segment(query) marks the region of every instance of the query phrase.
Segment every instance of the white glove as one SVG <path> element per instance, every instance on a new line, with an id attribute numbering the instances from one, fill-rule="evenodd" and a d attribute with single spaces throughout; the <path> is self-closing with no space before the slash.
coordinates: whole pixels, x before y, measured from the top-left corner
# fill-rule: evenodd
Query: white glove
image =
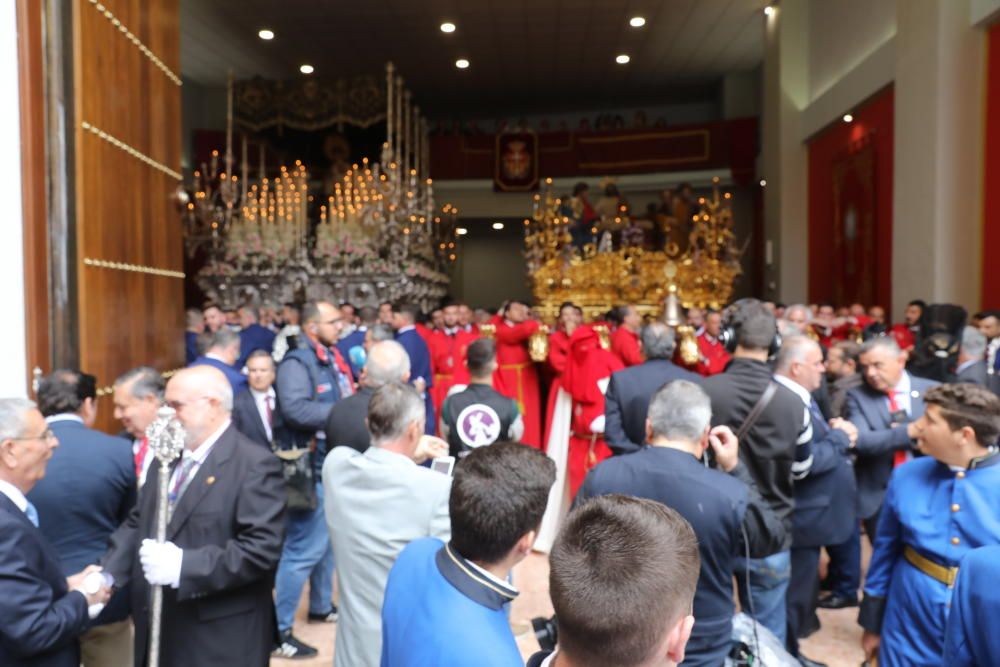
<path id="1" fill-rule="evenodd" d="M 102 587 L 112 588 L 114 580 L 112 576 L 104 572 L 93 572 L 84 579 L 83 585 L 85 593 L 89 595 L 94 595 L 98 593 Z M 88 606 L 88 616 L 90 620 L 93 620 L 102 612 L 106 605 L 99 602 Z"/>
<path id="2" fill-rule="evenodd" d="M 183 555 L 183 550 L 170 542 L 160 544 L 151 539 L 144 539 L 140 548 L 139 555 L 145 577 L 150 584 L 178 588 L 181 571 Z"/>

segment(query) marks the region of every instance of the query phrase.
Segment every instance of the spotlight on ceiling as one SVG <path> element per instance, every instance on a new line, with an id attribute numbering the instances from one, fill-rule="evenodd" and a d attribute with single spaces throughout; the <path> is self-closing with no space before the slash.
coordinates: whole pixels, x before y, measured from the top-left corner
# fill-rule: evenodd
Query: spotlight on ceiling
<path id="1" fill-rule="evenodd" d="M 272 40 L 275 36 L 274 32 L 269 29 L 261 29 L 258 33 L 259 38 L 266 41 Z"/>
<path id="2" fill-rule="evenodd" d="M 445 33 L 452 33 L 456 31 L 456 24 L 449 22 L 445 22 L 440 25 L 440 30 Z"/>
<path id="3" fill-rule="evenodd" d="M 775 9 L 774 7 L 769 5 L 769 6 L 765 7 L 764 12 L 766 16 L 770 17 L 774 15 L 775 13 Z"/>
<path id="4" fill-rule="evenodd" d="M 848 113 L 843 115 L 843 122 L 847 123 L 851 123 L 854 119 L 852 114 Z"/>
<path id="5" fill-rule="evenodd" d="M 499 222 L 494 222 L 491 227 L 495 230 L 500 230 L 504 229 L 504 223 L 497 221 Z"/>
<path id="6" fill-rule="evenodd" d="M 631 27 L 638 28 L 644 26 L 646 22 L 645 18 L 641 16 L 635 16 L 630 19 L 629 23 Z"/>
<path id="7" fill-rule="evenodd" d="M 759 183 L 760 186 L 762 187 L 766 187 L 767 183 L 766 179 L 761 179 Z"/>
<path id="8" fill-rule="evenodd" d="M 455 66 L 460 69 L 466 69 L 470 67 L 470 63 L 469 60 L 462 58 L 464 59 L 459 59 L 455 62 Z"/>
<path id="9" fill-rule="evenodd" d="M 465 228 L 460 227 L 456 229 L 456 231 L 457 235 L 462 236 L 462 235 L 466 235 L 469 231 Z"/>
<path id="10" fill-rule="evenodd" d="M 621 54 L 615 57 L 615 63 L 622 65 L 630 63 L 630 57 L 625 54 Z"/>
<path id="11" fill-rule="evenodd" d="M 309 64 L 302 64 L 299 69 L 301 73 L 306 74 L 312 74 L 314 71 L 314 67 Z"/>

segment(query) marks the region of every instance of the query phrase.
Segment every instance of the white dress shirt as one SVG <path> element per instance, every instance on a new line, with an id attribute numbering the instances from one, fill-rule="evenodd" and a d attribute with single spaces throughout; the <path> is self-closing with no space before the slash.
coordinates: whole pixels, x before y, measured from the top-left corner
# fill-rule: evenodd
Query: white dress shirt
<path id="1" fill-rule="evenodd" d="M 273 415 L 276 408 L 276 394 L 272 386 L 265 392 L 259 392 L 251 388 L 250 391 L 255 403 L 269 441 L 273 440 L 271 419 L 273 419 Z M 268 401 L 270 401 L 270 414 L 269 416 Z"/>
<path id="2" fill-rule="evenodd" d="M 44 418 L 47 424 L 51 424 L 56 422 L 69 421 L 74 421 L 84 425 L 83 419 L 78 415 L 71 413 L 61 413 Z"/>
<path id="3" fill-rule="evenodd" d="M 911 380 L 908 373 L 904 371 L 899 381 L 895 387 L 895 401 L 898 409 L 904 410 L 908 416 L 912 414 L 912 404 L 911 402 L 912 394 L 917 392 L 911 392 Z M 891 413 L 892 412 L 887 396 L 886 403 Z"/>
<path id="4" fill-rule="evenodd" d="M 14 485 L 4 480 L 0 480 L 0 493 L 2 493 L 10 499 L 22 512 L 26 512 L 28 501 L 24 494 Z"/>

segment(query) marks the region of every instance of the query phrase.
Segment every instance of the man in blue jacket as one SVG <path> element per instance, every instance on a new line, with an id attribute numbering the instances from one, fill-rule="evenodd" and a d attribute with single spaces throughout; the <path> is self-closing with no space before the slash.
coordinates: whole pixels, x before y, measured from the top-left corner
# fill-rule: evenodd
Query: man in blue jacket
<path id="1" fill-rule="evenodd" d="M 344 320 L 338 307 L 326 302 L 306 303 L 302 310 L 302 334 L 299 338 L 300 347 L 285 354 L 277 372 L 276 390 L 278 410 L 285 426 L 276 445 L 281 449 L 310 450 L 317 503 L 313 509 L 290 507 L 287 513 L 285 541 L 275 583 L 275 605 L 281 641 L 274 654 L 278 657 L 301 658 L 316 656 L 317 650 L 291 635 L 294 618 L 306 579 L 310 581 L 308 620 L 312 622 L 334 622 L 338 615 L 332 601 L 333 553 L 323 511 L 322 465 L 327 451 L 325 425 L 334 404 L 354 393 L 350 370 L 336 348 Z"/>
<path id="2" fill-rule="evenodd" d="M 28 495 L 28 499 L 38 510 L 40 529 L 58 557 L 64 575 L 69 576 L 98 561 L 106 550 L 110 537 L 127 516 L 137 499 L 136 475 L 131 443 L 90 428 L 97 414 L 95 377 L 75 370 L 58 370 L 41 380 L 38 390 L 39 408 L 60 444 L 48 464 L 45 476 Z M 86 667 L 129 667 L 133 662 L 132 628 L 129 621 L 128 590 L 122 589 L 116 593 L 109 605 L 94 622 L 94 627 L 81 637 L 82 664 Z"/>
<path id="3" fill-rule="evenodd" d="M 247 388 L 247 379 L 235 365 L 239 359 L 241 346 L 240 335 L 226 326 L 208 335 L 204 353 L 188 366 L 206 365 L 213 366 L 222 372 L 229 381 L 235 395 Z"/>
<path id="4" fill-rule="evenodd" d="M 22 399 L 2 398 L 0 402 L 0 601 L 0 665 L 7 667 L 80 667 L 80 654 L 77 636 L 87 628 L 89 606 L 107 603 L 111 590 L 100 586 L 91 589 L 83 582 L 89 574 L 100 569 L 93 565 L 71 577 L 65 577 L 56 555 L 38 528 L 38 512 L 25 496 L 45 475 L 46 464 L 59 443 L 33 403 Z"/>
<path id="5" fill-rule="evenodd" d="M 431 395 L 429 391 L 433 384 L 433 373 L 431 367 L 431 358 L 428 345 L 416 328 L 416 319 L 419 314 L 419 309 L 411 303 L 401 303 L 393 306 L 393 326 L 396 330 L 396 339 L 406 350 L 410 358 L 411 372 L 409 383 L 416 388 L 424 400 L 426 416 L 425 430 L 426 434 L 435 434 L 437 424 Z"/>
<path id="6" fill-rule="evenodd" d="M 250 305 L 239 308 L 239 313 L 241 330 L 239 334 L 241 344 L 240 355 L 235 365 L 236 369 L 242 369 L 251 353 L 257 350 L 265 350 L 268 354 L 272 352 L 276 334 L 260 324 L 256 310 Z"/>
<path id="7" fill-rule="evenodd" d="M 449 499 L 451 541 L 447 544 L 433 537 L 412 541 L 399 555 L 389 575 L 382 611 L 382 667 L 461 667 L 468 664 L 484 667 L 519 667 L 523 664 L 506 615 L 507 606 L 519 593 L 508 582 L 510 570 L 530 553 L 555 479 L 555 464 L 539 450 L 516 443 L 504 442 L 472 450 L 456 468 Z"/>

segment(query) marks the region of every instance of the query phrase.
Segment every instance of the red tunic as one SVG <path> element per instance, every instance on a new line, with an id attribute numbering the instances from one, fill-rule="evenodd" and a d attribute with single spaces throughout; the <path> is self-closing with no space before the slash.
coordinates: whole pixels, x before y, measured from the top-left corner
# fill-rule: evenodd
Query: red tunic
<path id="1" fill-rule="evenodd" d="M 562 376 L 566 367 L 570 338 L 563 330 L 555 330 L 549 337 L 549 351 L 546 364 L 550 382 L 549 386 L 545 422 L 545 437 L 542 449 L 546 450 L 552 423 L 553 414 L 559 390 L 562 386 Z"/>
<path id="2" fill-rule="evenodd" d="M 429 348 L 431 343 L 431 338 L 434 332 L 434 330 L 420 323 L 415 323 L 414 327 L 417 332 L 428 346 Z"/>
<path id="3" fill-rule="evenodd" d="M 639 335 L 623 326 L 620 326 L 611 334 L 610 339 L 611 351 L 621 362 L 626 367 L 637 365 L 643 363 L 643 357 L 640 344 Z"/>
<path id="4" fill-rule="evenodd" d="M 479 337 L 475 334 L 457 327 L 450 335 L 444 330 L 436 330 L 431 334 L 428 347 L 430 352 L 433 377 L 433 384 L 430 391 L 436 414 L 440 415 L 441 408 L 449 390 L 456 384 L 469 384 L 469 375 L 466 360 L 468 346 Z"/>
<path id="5" fill-rule="evenodd" d="M 890 333 L 895 338 L 897 343 L 902 350 L 907 351 L 912 350 L 915 345 L 915 338 L 912 331 L 904 324 L 897 324 L 892 326 Z"/>
<path id="6" fill-rule="evenodd" d="M 567 464 L 571 498 L 575 496 L 587 473 L 601 461 L 612 456 L 603 437 L 603 426 L 596 432 L 591 428 L 595 419 L 604 415 L 605 407 L 604 391 L 601 386 L 601 381 L 609 377 L 614 372 L 625 367 L 615 355 L 601 347 L 598 334 L 589 326 L 583 325 L 576 329 L 570 339 L 570 353 L 563 379 L 563 387 L 573 398 L 571 429 Z"/>
<path id="7" fill-rule="evenodd" d="M 528 349 L 528 339 L 540 326 L 537 321 L 530 320 L 517 324 L 510 323 L 500 316 L 495 316 L 490 322 L 496 326 L 495 340 L 498 369 L 494 375 L 494 386 L 497 391 L 517 402 L 525 427 L 522 443 L 541 449 L 541 424 L 539 379 L 535 363 L 531 360 Z"/>
<path id="8" fill-rule="evenodd" d="M 694 370 L 704 376 L 710 376 L 723 372 L 731 357 L 721 342 L 717 339 L 704 332 L 697 339 L 699 350 L 699 361 Z"/>

